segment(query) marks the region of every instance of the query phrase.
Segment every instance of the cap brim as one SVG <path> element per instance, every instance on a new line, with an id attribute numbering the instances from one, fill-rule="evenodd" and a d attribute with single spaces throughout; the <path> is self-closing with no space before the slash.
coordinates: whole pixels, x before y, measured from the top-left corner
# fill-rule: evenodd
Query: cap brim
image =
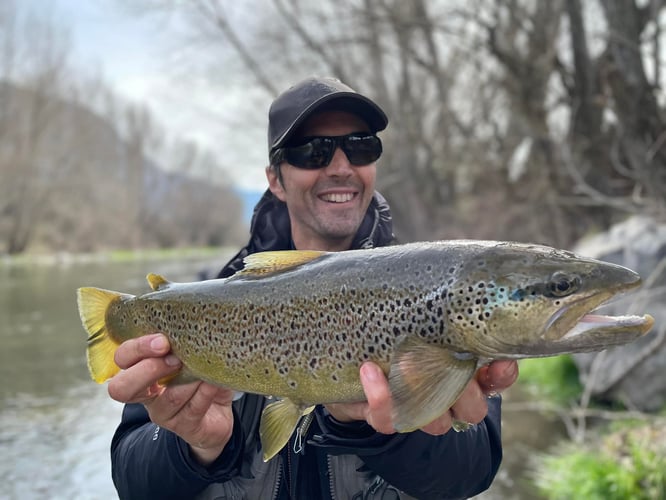
<path id="1" fill-rule="evenodd" d="M 388 123 L 388 119 L 384 112 L 371 100 L 355 92 L 337 92 L 324 96 L 312 103 L 302 111 L 292 123 L 288 129 L 271 145 L 271 151 L 285 145 L 295 131 L 311 116 L 316 112 L 326 110 L 337 110 L 346 111 L 360 116 L 368 125 L 373 133 L 380 131 L 385 129 Z"/>

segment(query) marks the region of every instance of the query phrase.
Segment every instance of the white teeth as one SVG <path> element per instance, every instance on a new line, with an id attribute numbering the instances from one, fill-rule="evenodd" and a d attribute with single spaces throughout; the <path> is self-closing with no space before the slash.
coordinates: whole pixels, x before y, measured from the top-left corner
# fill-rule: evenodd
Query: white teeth
<path id="1" fill-rule="evenodd" d="M 347 202 L 352 200 L 354 196 L 352 193 L 334 193 L 330 194 L 326 194 L 321 197 L 325 201 L 336 203 L 342 203 Z"/>

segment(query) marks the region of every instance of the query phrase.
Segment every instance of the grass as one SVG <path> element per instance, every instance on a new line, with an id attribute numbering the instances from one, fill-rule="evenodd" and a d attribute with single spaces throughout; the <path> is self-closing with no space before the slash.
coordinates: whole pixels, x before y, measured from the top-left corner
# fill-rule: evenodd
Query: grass
<path id="1" fill-rule="evenodd" d="M 657 416 L 648 425 L 644 420 L 614 422 L 591 433 L 592 438 L 586 444 L 577 444 L 569 441 L 563 442 L 553 450 L 538 456 L 534 459 L 533 474 L 534 483 L 542 498 L 550 500 L 580 499 L 593 500 L 654 500 L 666 498 L 666 420 Z M 521 360 L 519 383 L 536 398 L 565 408 L 580 399 L 583 389 L 579 379 L 579 372 L 570 355 L 548 358 Z"/>
<path id="2" fill-rule="evenodd" d="M 666 498 L 666 424 L 626 422 L 620 425 L 616 423 L 607 429 L 607 433 L 584 446 L 567 443 L 551 454 L 538 457 L 534 474 L 536 486 L 544 497 L 550 500 L 581 498 L 592 500 L 653 500 Z"/>
<path id="3" fill-rule="evenodd" d="M 219 247 L 205 247 L 201 248 L 172 248 L 156 249 L 134 250 L 114 250 L 106 253 L 111 261 L 119 262 L 134 261 L 140 259 L 148 259 L 152 260 L 178 258 L 198 257 L 202 257 L 219 255 L 222 249 Z"/>
<path id="4" fill-rule="evenodd" d="M 11 256 L 5 255 L 0 255 L 0 268 L 5 267 L 28 265 L 51 265 L 63 263 L 82 262 L 133 262 L 145 259 L 155 260 L 179 258 L 203 258 L 230 252 L 226 247 L 198 247 L 196 248 L 174 248 L 131 250 L 122 249 L 103 251 L 87 254 L 78 254 L 62 252 L 45 254 L 39 253 L 25 253 Z"/>

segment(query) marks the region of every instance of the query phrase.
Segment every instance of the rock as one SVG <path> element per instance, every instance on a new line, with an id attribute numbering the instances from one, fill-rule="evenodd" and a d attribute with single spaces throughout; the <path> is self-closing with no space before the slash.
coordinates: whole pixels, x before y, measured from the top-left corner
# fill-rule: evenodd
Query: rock
<path id="1" fill-rule="evenodd" d="M 582 381 L 591 395 L 599 399 L 622 401 L 628 408 L 643 411 L 656 411 L 666 406 L 666 310 L 666 225 L 646 216 L 635 216 L 613 227 L 606 232 L 585 239 L 578 243 L 573 250 L 579 254 L 622 265 L 634 270 L 642 276 L 644 284 L 639 291 L 604 307 L 603 312 L 614 315 L 650 313 L 655 319 L 655 326 L 649 334 L 632 344 L 598 353 L 574 355 L 574 359 L 580 371 Z"/>

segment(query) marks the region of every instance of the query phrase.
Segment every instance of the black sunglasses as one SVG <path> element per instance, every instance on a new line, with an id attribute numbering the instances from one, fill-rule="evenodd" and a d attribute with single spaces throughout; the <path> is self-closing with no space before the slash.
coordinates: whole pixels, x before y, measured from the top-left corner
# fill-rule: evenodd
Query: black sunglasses
<path id="1" fill-rule="evenodd" d="M 301 144 L 279 148 L 271 154 L 270 161 L 273 166 L 285 161 L 296 167 L 306 169 L 317 169 L 325 167 L 330 164 L 337 147 L 341 148 L 352 165 L 360 166 L 371 164 L 381 156 L 383 150 L 381 140 L 376 135 L 369 133 L 353 133 L 342 136 L 326 136 L 306 137 Z"/>

